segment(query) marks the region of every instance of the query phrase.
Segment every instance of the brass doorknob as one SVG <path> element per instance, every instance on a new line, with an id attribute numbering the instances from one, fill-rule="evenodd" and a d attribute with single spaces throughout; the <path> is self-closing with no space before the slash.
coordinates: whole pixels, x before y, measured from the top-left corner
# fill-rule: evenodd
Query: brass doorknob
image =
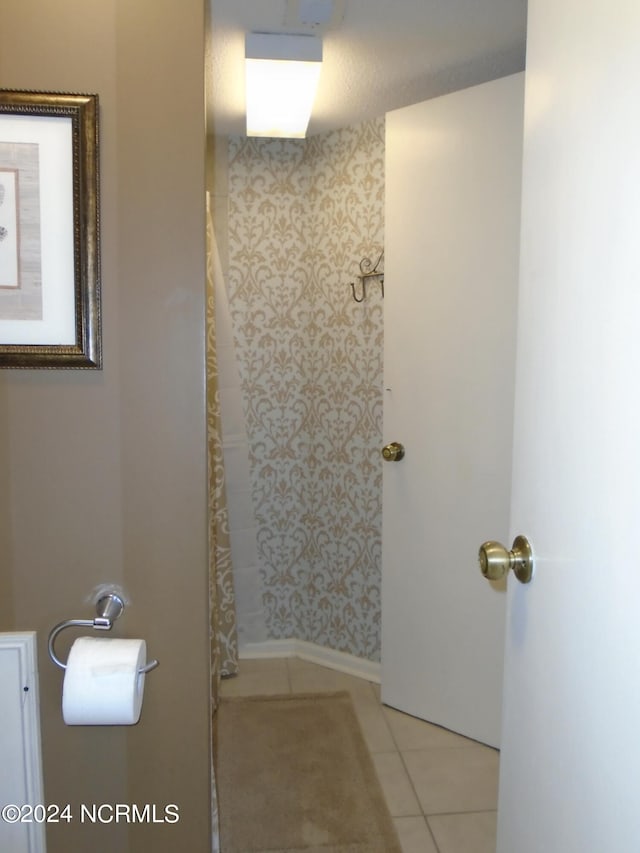
<path id="1" fill-rule="evenodd" d="M 534 565 L 532 548 L 525 536 L 516 536 L 510 551 L 497 541 L 487 541 L 480 547 L 478 558 L 481 571 L 484 577 L 490 580 L 499 580 L 505 577 L 511 568 L 517 579 L 522 583 L 528 583 L 532 580 Z"/>
<path id="2" fill-rule="evenodd" d="M 398 442 L 392 442 L 382 448 L 382 455 L 384 460 L 396 462 L 401 460 L 405 455 L 405 450 L 403 445 Z"/>

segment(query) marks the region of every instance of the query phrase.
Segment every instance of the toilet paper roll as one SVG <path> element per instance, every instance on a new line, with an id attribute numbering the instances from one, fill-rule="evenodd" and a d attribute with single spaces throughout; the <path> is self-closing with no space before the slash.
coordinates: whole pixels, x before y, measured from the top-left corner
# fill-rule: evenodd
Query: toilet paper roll
<path id="1" fill-rule="evenodd" d="M 138 671 L 146 664 L 146 642 L 142 640 L 82 637 L 75 640 L 69 654 L 63 684 L 62 707 L 64 722 L 68 725 L 131 725 L 137 723 L 140 717 L 143 698 L 145 674 Z"/>

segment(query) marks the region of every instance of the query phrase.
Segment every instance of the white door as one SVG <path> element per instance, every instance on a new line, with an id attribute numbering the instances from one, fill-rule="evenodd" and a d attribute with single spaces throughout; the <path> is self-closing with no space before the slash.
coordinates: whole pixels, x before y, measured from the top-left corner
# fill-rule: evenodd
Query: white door
<path id="1" fill-rule="evenodd" d="M 498 853 L 629 853 L 640 850 L 640 489 L 640 22 L 640 3 L 628 0 L 529 0 L 521 271 L 513 485 L 512 532 L 529 536 L 538 562 L 533 582 L 527 588 L 509 579 L 498 840 Z"/>
<path id="2" fill-rule="evenodd" d="M 509 522 L 522 139 L 523 75 L 519 74 L 387 114 L 386 145 L 385 273 L 385 366 L 384 439 L 405 445 L 405 459 L 383 465 L 382 697 L 384 703 L 495 746 L 499 743 L 506 588 L 483 581 L 477 565 L 477 550 L 483 539 L 507 537 Z"/>

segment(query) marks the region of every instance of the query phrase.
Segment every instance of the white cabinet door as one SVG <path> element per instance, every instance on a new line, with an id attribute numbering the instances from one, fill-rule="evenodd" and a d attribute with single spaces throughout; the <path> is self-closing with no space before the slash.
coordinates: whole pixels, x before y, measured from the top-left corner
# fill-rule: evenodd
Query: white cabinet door
<path id="1" fill-rule="evenodd" d="M 36 644 L 36 635 L 32 632 L 18 633 L 0 633 L 0 807 L 6 810 L 0 818 L 0 850 L 12 853 L 45 853 L 45 827 L 39 810 L 35 811 L 35 806 L 44 804 L 41 762 Z M 16 820 L 16 814 L 26 821 Z"/>

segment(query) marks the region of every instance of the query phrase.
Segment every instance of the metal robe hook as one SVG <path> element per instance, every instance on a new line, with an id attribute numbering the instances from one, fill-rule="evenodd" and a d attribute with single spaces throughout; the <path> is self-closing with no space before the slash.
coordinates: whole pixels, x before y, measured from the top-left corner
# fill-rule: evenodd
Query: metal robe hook
<path id="1" fill-rule="evenodd" d="M 350 282 L 350 286 L 352 290 L 352 295 L 355 302 L 359 303 L 363 302 L 366 296 L 365 283 L 361 277 L 361 290 L 362 294 L 360 298 L 357 298 L 355 292 L 355 282 Z"/>
<path id="2" fill-rule="evenodd" d="M 54 644 L 59 633 L 69 627 L 83 627 L 106 631 L 112 630 L 113 624 L 120 616 L 124 610 L 124 602 L 120 596 L 113 591 L 100 597 L 96 604 L 96 617 L 92 619 L 76 619 L 66 620 L 57 624 L 50 632 L 48 640 L 48 650 L 51 660 L 62 669 L 66 669 L 67 664 L 62 662 L 56 654 Z M 158 660 L 152 660 L 138 670 L 139 674 L 147 673 L 159 665 Z"/>
<path id="3" fill-rule="evenodd" d="M 360 269 L 360 275 L 356 277 L 360 280 L 361 286 L 361 295 L 359 299 L 356 295 L 355 288 L 355 282 L 349 282 L 352 291 L 352 295 L 355 302 L 359 303 L 363 302 L 366 297 L 366 285 L 367 281 L 374 278 L 378 279 L 381 287 L 381 294 L 384 299 L 384 272 L 378 269 L 381 262 L 384 256 L 384 250 L 382 250 L 374 266 L 370 259 L 366 257 L 361 260 L 359 265 Z"/>

